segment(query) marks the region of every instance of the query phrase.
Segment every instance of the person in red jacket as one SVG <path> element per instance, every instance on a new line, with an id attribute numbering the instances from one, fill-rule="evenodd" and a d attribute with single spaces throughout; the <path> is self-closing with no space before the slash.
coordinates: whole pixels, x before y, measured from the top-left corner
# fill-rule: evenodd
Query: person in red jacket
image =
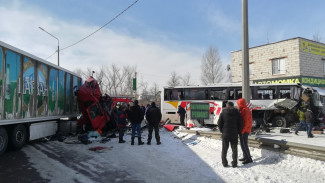
<path id="1" fill-rule="evenodd" d="M 248 146 L 248 136 L 251 131 L 252 127 L 252 114 L 250 110 L 247 106 L 246 102 L 244 98 L 240 98 L 242 99 L 238 99 L 237 102 L 241 116 L 241 117 L 243 124 L 243 128 L 240 133 L 239 135 L 240 139 L 240 143 L 243 154 L 243 158 L 239 159 L 239 161 L 243 161 L 243 164 L 247 164 L 253 162 L 252 160 Z"/>

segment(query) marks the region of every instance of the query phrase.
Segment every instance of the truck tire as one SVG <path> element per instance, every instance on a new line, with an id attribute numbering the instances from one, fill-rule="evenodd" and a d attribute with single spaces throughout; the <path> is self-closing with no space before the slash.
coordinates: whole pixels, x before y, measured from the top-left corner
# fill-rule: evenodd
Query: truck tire
<path id="1" fill-rule="evenodd" d="M 19 125 L 15 125 L 11 130 L 10 137 L 9 135 L 10 146 L 12 149 L 17 150 L 21 149 L 25 144 L 27 140 L 27 131 L 24 125 L 20 124 Z"/>
<path id="2" fill-rule="evenodd" d="M 2 127 L 0 127 L 0 155 L 1 155 L 6 151 L 8 143 L 8 135 L 6 129 Z"/>
<path id="3" fill-rule="evenodd" d="M 285 118 L 282 116 L 275 116 L 272 121 L 273 126 L 276 127 L 287 127 L 287 123 Z"/>

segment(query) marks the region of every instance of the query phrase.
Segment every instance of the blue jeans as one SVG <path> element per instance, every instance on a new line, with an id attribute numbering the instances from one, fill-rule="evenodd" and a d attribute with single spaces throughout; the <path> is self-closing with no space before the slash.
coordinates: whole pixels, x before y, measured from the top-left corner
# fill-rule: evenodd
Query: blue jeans
<path id="1" fill-rule="evenodd" d="M 308 127 L 307 130 L 307 132 L 308 136 L 312 136 L 311 129 L 312 131 L 312 123 L 306 123 Z"/>
<path id="2" fill-rule="evenodd" d="M 134 123 L 130 124 L 132 125 L 132 137 L 135 137 L 135 130 L 137 129 L 138 138 L 139 137 L 141 137 L 141 123 Z"/>
<path id="3" fill-rule="evenodd" d="M 311 130 L 311 123 L 307 123 L 304 121 L 300 121 L 300 123 L 297 129 L 296 130 L 297 133 L 302 127 L 303 126 L 305 126 L 307 134 L 309 137 Z"/>

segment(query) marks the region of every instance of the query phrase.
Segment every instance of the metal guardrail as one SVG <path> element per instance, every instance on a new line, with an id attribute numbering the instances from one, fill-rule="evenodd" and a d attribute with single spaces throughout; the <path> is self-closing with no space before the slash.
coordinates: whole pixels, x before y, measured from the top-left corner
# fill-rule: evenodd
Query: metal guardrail
<path id="1" fill-rule="evenodd" d="M 289 154 L 301 157 L 304 157 L 318 160 L 325 161 L 325 147 L 310 145 L 298 143 L 290 142 L 283 140 L 277 140 L 265 138 L 257 136 L 249 136 L 248 138 L 248 142 L 249 146 L 279 152 L 286 154 Z M 211 137 L 211 138 L 221 140 L 221 133 L 219 132 L 196 131 L 192 130 L 178 130 L 179 132 L 188 133 Z M 277 145 L 277 148 L 274 148 L 275 144 Z"/>

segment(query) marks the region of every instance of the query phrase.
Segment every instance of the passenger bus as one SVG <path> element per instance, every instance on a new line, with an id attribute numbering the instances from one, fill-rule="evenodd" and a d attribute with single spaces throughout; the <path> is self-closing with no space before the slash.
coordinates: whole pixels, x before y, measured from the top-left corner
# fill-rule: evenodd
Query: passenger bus
<path id="1" fill-rule="evenodd" d="M 167 121 L 168 119 L 172 123 L 180 123 L 177 112 L 178 106 L 182 106 L 186 111 L 186 115 L 185 122 L 188 124 L 193 124 L 197 123 L 204 124 L 217 125 L 217 122 L 222 109 L 228 101 L 230 101 L 237 105 L 236 100 L 242 98 L 242 87 L 241 83 L 225 83 L 211 86 L 186 86 L 164 87 L 161 98 L 162 120 Z M 302 95 L 306 95 L 310 100 L 311 105 L 316 111 L 317 114 L 321 105 L 318 92 L 310 87 L 299 85 L 301 84 L 251 84 L 250 89 L 251 97 L 249 106 L 252 111 L 253 119 L 254 124 L 259 124 L 272 123 L 273 126 L 277 126 L 286 127 L 298 121 L 296 113 L 297 107 L 302 101 Z"/>
<path id="2" fill-rule="evenodd" d="M 76 74 L 12 46 L 0 41 L 0 68 L 1 72 L 0 79 L 0 155 L 5 152 L 8 145 L 13 149 L 21 149 L 27 141 L 36 139 L 55 134 L 58 128 L 58 122 L 62 119 L 76 118 L 79 114 L 76 97 L 74 93 L 81 85 L 82 79 Z"/>

